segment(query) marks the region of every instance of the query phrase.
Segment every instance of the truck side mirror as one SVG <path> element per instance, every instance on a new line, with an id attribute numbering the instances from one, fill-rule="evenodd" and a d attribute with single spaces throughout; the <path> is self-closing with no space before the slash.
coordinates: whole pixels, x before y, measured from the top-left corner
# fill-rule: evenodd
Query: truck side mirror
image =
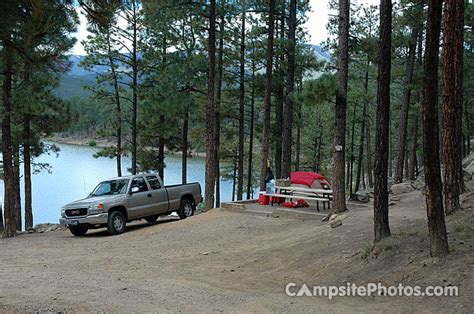
<path id="1" fill-rule="evenodd" d="M 140 191 L 139 187 L 132 187 L 131 190 L 131 194 L 136 193 Z"/>

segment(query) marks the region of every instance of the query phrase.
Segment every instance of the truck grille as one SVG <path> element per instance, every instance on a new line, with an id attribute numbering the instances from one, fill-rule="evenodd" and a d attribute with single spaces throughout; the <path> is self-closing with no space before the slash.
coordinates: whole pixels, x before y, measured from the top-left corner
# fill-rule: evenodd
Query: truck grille
<path id="1" fill-rule="evenodd" d="M 87 215 L 87 208 L 82 208 L 78 209 L 69 209 L 65 211 L 66 216 L 70 217 L 83 216 Z"/>

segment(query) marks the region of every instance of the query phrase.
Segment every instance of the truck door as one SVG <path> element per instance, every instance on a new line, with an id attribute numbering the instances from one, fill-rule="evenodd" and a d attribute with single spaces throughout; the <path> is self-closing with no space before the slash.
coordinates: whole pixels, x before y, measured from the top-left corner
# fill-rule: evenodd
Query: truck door
<path id="1" fill-rule="evenodd" d="M 139 177 L 135 177 L 132 181 L 130 189 L 131 194 L 129 200 L 129 212 L 130 218 L 135 218 L 147 216 L 150 211 L 151 213 L 153 204 L 151 191 L 150 191 L 144 178 L 140 176 Z"/>
<path id="2" fill-rule="evenodd" d="M 165 187 L 161 185 L 160 181 L 156 175 L 150 175 L 146 175 L 146 179 L 148 182 L 152 190 L 151 191 L 153 203 L 153 207 L 154 213 L 164 213 L 168 211 L 169 205 L 168 195 Z"/>

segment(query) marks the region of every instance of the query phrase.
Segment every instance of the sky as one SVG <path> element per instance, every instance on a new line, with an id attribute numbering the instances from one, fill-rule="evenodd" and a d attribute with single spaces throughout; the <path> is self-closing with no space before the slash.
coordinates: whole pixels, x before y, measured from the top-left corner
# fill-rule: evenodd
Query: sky
<path id="1" fill-rule="evenodd" d="M 321 42 L 326 40 L 328 36 L 326 29 L 326 24 L 328 23 L 330 15 L 335 15 L 338 13 L 335 11 L 331 11 L 329 8 L 329 0 L 310 0 L 311 11 L 308 15 L 308 20 L 305 26 L 308 30 L 310 37 L 310 43 L 319 45 Z M 351 3 L 355 3 L 373 5 L 378 5 L 380 2 L 380 0 L 352 0 Z"/>
<path id="2" fill-rule="evenodd" d="M 308 20 L 305 26 L 308 30 L 310 37 L 309 42 L 313 44 L 318 44 L 327 39 L 326 25 L 331 14 L 334 15 L 338 12 L 331 11 L 328 6 L 329 0 L 310 0 L 310 3 L 312 10 L 308 15 Z M 86 18 L 83 14 L 79 14 L 80 22 L 80 26 L 78 26 L 78 31 L 75 36 L 78 40 L 71 52 L 72 54 L 81 55 L 85 55 L 85 52 L 80 41 L 85 40 L 88 34 L 86 22 Z M 379 4 L 381 0 L 352 0 L 352 2 L 363 3 L 375 5 Z"/>

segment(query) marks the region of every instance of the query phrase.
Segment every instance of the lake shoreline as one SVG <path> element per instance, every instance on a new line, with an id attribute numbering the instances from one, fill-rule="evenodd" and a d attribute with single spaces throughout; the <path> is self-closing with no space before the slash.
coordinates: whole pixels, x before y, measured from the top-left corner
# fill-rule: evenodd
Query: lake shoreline
<path id="1" fill-rule="evenodd" d="M 43 139 L 46 141 L 49 141 L 64 144 L 80 146 L 84 147 L 99 148 L 105 148 L 115 146 L 114 142 L 106 139 L 84 138 L 79 138 L 75 136 L 65 136 L 61 134 L 53 134 L 53 135 Z M 206 157 L 206 152 L 199 152 L 191 150 L 189 154 L 188 158 L 199 157 Z M 165 153 L 170 155 L 174 155 L 181 156 L 183 152 L 179 151 L 172 151 L 165 147 Z M 91 145 L 92 141 L 94 144 Z"/>
<path id="2" fill-rule="evenodd" d="M 47 146 L 56 145 L 60 151 L 50 151 L 35 158 L 36 171 L 32 176 L 32 202 L 34 223 L 57 223 L 60 215 L 60 210 L 63 205 L 86 197 L 98 183 L 108 178 L 117 177 L 117 164 L 115 159 L 106 157 L 102 158 L 95 158 L 94 155 L 101 149 L 76 142 L 71 143 L 51 142 L 55 138 L 41 139 Z M 182 180 L 182 155 L 167 154 L 165 160 L 164 179 L 166 185 L 180 184 Z M 187 177 L 187 182 L 199 182 L 203 187 L 205 182 L 205 158 L 199 157 L 188 158 Z M 221 200 L 226 201 L 232 200 L 232 181 L 221 180 Z M 122 174 L 128 174 L 131 167 L 131 156 L 122 156 Z M 4 185 L 0 183 L 0 198 L 4 192 Z M 21 196 L 24 200 L 24 192 L 22 188 Z"/>

